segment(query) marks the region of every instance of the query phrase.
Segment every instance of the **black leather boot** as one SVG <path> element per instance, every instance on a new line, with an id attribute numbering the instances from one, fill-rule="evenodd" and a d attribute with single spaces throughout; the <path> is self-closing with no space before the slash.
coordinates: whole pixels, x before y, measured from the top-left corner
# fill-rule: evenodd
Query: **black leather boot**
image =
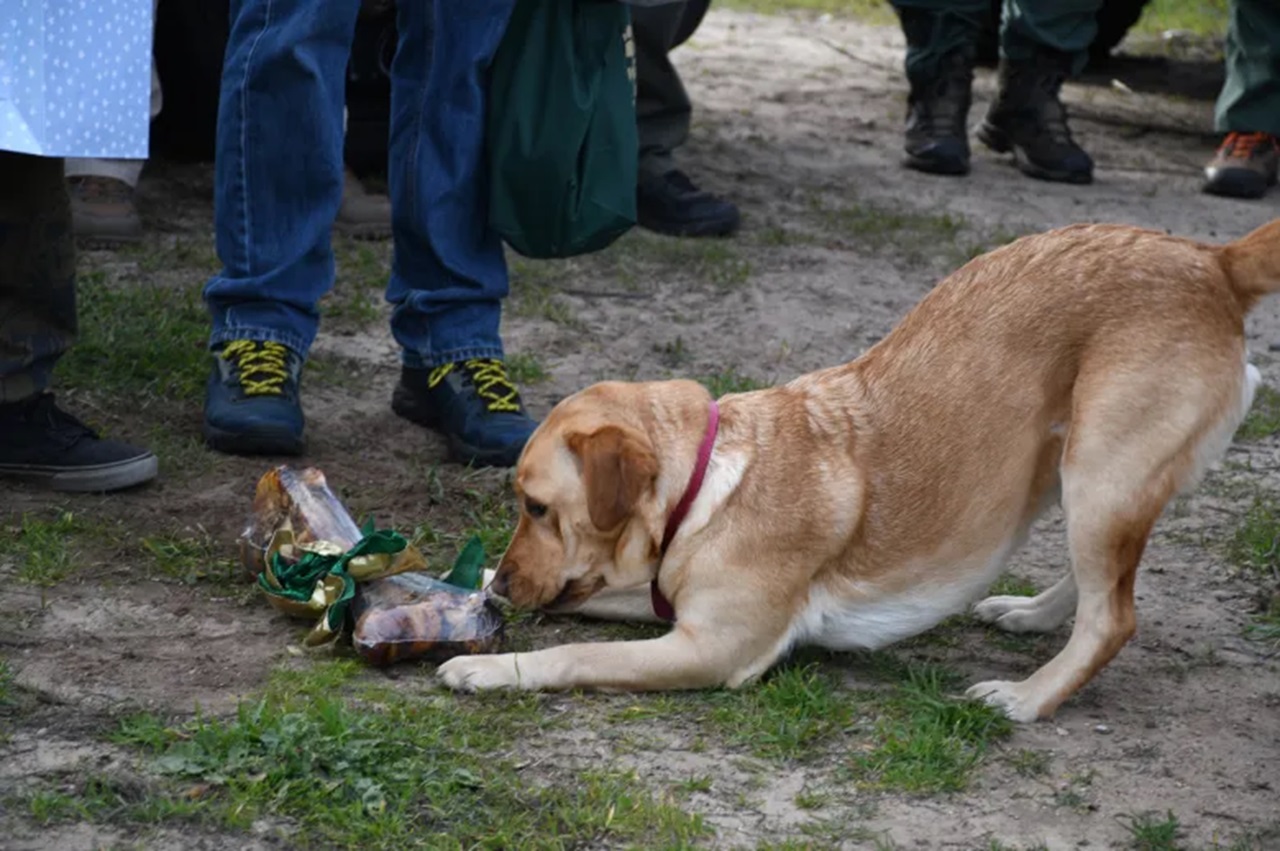
<path id="1" fill-rule="evenodd" d="M 906 165 L 917 170 L 944 175 L 963 175 L 969 171 L 970 150 L 967 138 L 967 119 L 970 106 L 974 63 L 971 50 L 956 50 L 943 58 L 937 79 L 912 84 L 905 136 Z"/>
<path id="2" fill-rule="evenodd" d="M 999 71 L 999 91 L 976 135 L 982 142 L 998 153 L 1013 152 L 1019 170 L 1027 175 L 1044 180 L 1083 184 L 1092 182 L 1093 163 L 1088 154 L 1073 140 L 1068 126 L 1066 110 L 1060 100 L 1060 89 L 1070 69 L 1070 58 L 1064 54 L 1053 55 L 1046 52 L 1027 62 L 1009 62 L 1002 59 Z"/>

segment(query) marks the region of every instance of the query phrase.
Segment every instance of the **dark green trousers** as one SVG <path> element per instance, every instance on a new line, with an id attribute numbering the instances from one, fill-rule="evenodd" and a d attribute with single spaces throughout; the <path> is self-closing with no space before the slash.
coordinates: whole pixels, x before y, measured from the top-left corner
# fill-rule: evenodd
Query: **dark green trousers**
<path id="1" fill-rule="evenodd" d="M 1225 45 L 1226 78 L 1215 108 L 1216 129 L 1225 132 L 1266 132 L 1280 137 L 1280 4 L 1275 0 L 1235 0 L 1230 7 L 1230 19 Z"/>
<path id="2" fill-rule="evenodd" d="M 63 160 L 0 151 L 0 402 L 13 402 L 33 395 L 47 388 L 55 362 L 73 343 L 77 329 L 75 289 L 75 246 L 68 198 L 63 177 Z"/>
<path id="3" fill-rule="evenodd" d="M 1079 73 L 1087 60 L 1089 46 L 1097 34 L 1096 14 L 1103 0 L 1004 0 L 1000 34 L 1001 57 L 1013 62 L 1029 61 L 1040 51 L 1048 50 L 1069 56 L 1072 62 L 1072 73 Z M 915 83 L 936 78 L 939 60 L 948 53 L 961 48 L 975 49 L 979 35 L 991 13 L 990 0 L 891 0 L 902 21 L 908 41 L 906 68 L 908 79 Z"/>
<path id="4" fill-rule="evenodd" d="M 636 70 L 636 107 L 641 172 L 659 176 L 674 168 L 672 152 L 687 140 L 691 118 L 692 105 L 679 75 L 669 58 L 669 52 L 687 40 L 697 28 L 709 8 L 710 0 L 686 0 L 680 2 L 648 7 L 631 6 Z"/>

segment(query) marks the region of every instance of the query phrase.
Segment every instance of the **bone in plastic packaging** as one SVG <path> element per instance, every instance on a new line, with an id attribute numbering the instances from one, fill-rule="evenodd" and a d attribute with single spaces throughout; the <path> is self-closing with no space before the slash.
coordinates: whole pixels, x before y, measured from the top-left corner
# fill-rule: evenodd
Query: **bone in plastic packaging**
<path id="1" fill-rule="evenodd" d="M 351 641 L 357 652 L 371 664 L 380 667 L 411 659 L 423 659 L 437 663 L 458 655 L 491 653 L 500 646 L 503 635 L 504 619 L 485 592 L 469 590 L 448 584 L 422 573 L 408 572 L 360 584 L 351 606 L 355 622 Z"/>

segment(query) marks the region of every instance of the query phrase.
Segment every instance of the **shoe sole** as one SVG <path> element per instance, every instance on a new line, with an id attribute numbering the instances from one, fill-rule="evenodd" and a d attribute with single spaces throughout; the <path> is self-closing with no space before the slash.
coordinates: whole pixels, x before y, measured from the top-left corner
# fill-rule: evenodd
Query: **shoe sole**
<path id="1" fill-rule="evenodd" d="M 306 444 L 302 437 L 273 430 L 257 430 L 234 432 L 224 430 L 205 424 L 203 428 L 203 435 L 206 445 L 215 450 L 224 454 L 248 456 L 273 455 L 297 456 L 303 453 Z"/>
<path id="2" fill-rule="evenodd" d="M 694 224 L 683 226 L 674 226 L 654 221 L 647 218 L 639 218 L 636 224 L 645 229 L 662 235 L 680 238 L 720 238 L 732 236 L 740 228 L 740 219 L 731 222 L 723 221 Z"/>
<path id="3" fill-rule="evenodd" d="M 1047 181 L 1082 185 L 1092 183 L 1092 172 L 1071 172 L 1046 169 L 1031 162 L 1020 147 L 1014 144 L 1002 130 L 985 121 L 980 126 L 976 134 L 979 140 L 991 150 L 999 154 L 1012 153 L 1017 167 L 1023 173 L 1031 177 Z"/>
<path id="4" fill-rule="evenodd" d="M 509 451 L 484 449 L 470 445 L 453 435 L 445 432 L 440 428 L 438 419 L 432 416 L 416 403 L 412 396 L 402 394 L 398 387 L 393 396 L 391 408 L 395 414 L 406 420 L 435 432 L 445 439 L 451 461 L 473 467 L 498 467 L 505 468 L 514 466 L 518 460 L 519 452 L 513 458 Z"/>
<path id="5" fill-rule="evenodd" d="M 147 454 L 123 461 L 89 467 L 68 468 L 45 465 L 0 465 L 0 475 L 44 486 L 62 492 L 99 493 L 122 490 L 140 485 L 156 478 L 158 474 L 158 458 L 153 454 Z"/>
<path id="6" fill-rule="evenodd" d="M 970 172 L 970 165 L 966 163 L 951 163 L 917 157 L 907 154 L 902 162 L 905 167 L 922 172 L 946 176 L 964 176 Z"/>
<path id="7" fill-rule="evenodd" d="M 1277 184 L 1276 176 L 1260 176 L 1255 172 L 1244 170 L 1232 170 L 1226 169 L 1212 177 L 1208 177 L 1202 187 L 1203 192 L 1217 196 L 1251 200 L 1263 197 L 1269 188 Z M 1241 175 L 1235 172 L 1246 172 Z"/>

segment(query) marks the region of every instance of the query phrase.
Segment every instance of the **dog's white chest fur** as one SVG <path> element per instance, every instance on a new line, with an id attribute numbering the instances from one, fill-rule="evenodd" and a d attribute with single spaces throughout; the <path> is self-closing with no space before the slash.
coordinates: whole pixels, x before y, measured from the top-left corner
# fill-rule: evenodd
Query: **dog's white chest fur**
<path id="1" fill-rule="evenodd" d="M 948 573 L 959 578 L 922 584 L 898 594 L 884 595 L 867 586 L 854 582 L 840 595 L 818 585 L 811 589 L 808 603 L 792 624 L 789 639 L 791 644 L 812 644 L 834 650 L 878 649 L 928 630 L 949 616 L 961 612 L 982 595 L 999 575 L 1014 547 L 1011 540 L 995 552 L 978 559 L 971 566 Z"/>

